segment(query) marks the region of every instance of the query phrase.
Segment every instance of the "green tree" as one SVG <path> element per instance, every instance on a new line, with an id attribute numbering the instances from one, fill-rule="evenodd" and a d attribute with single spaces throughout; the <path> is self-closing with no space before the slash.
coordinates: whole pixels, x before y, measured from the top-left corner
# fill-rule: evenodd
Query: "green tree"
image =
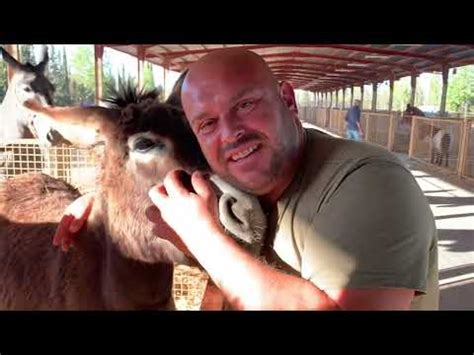
<path id="1" fill-rule="evenodd" d="M 154 79 L 153 75 L 152 64 L 148 62 L 145 62 L 144 69 L 144 88 L 147 89 L 154 89 L 156 88 Z"/>
<path id="2" fill-rule="evenodd" d="M 7 90 L 8 81 L 7 78 L 7 67 L 6 63 L 2 60 L 0 60 L 0 102 L 2 102 L 4 98 L 5 94 Z"/>
<path id="3" fill-rule="evenodd" d="M 67 47 L 63 46 L 63 56 L 62 63 L 63 67 L 64 83 L 64 97 L 66 98 L 67 104 L 69 106 L 72 102 L 70 88 L 69 71 L 67 57 L 66 52 L 66 48 Z"/>
<path id="4" fill-rule="evenodd" d="M 428 104 L 431 105 L 438 107 L 440 106 L 441 96 L 441 91 L 442 89 L 441 84 L 441 80 L 437 77 L 433 76 L 430 81 L 429 88 L 428 100 Z"/>
<path id="5" fill-rule="evenodd" d="M 411 82 L 409 77 L 405 77 L 395 82 L 394 85 L 393 110 L 399 110 L 404 111 L 411 98 Z M 417 89 L 415 99 L 415 105 L 423 101 L 421 89 L 417 84 Z"/>
<path id="6" fill-rule="evenodd" d="M 20 61 L 24 63 L 30 62 L 29 63 L 34 65 L 37 64 L 36 59 L 34 54 L 34 50 L 33 45 L 20 45 Z"/>
<path id="7" fill-rule="evenodd" d="M 108 56 L 104 56 L 103 67 L 103 73 L 104 97 L 108 97 L 110 96 L 116 91 L 117 87 L 117 83 L 110 60 Z"/>
<path id="8" fill-rule="evenodd" d="M 60 106 L 71 105 L 73 101 L 71 97 L 69 83 L 69 76 L 67 64 L 67 58 L 65 54 L 65 46 L 55 46 L 51 45 L 49 50 L 49 54 L 50 58 L 48 66 L 49 66 L 49 73 L 48 77 L 55 87 L 55 91 L 54 100 L 55 104 Z"/>
<path id="9" fill-rule="evenodd" d="M 88 103 L 90 104 L 95 102 L 95 78 L 94 59 L 93 46 L 88 45 L 79 47 L 72 58 L 72 63 L 70 79 L 73 83 L 71 86 L 74 92 L 71 93 L 73 102 L 77 104 L 82 103 Z"/>
<path id="10" fill-rule="evenodd" d="M 451 76 L 448 88 L 447 101 L 447 106 L 450 111 L 459 112 L 463 112 L 466 108 L 469 112 L 469 108 L 474 105 L 474 65 L 462 67 L 457 69 L 457 74 Z"/>

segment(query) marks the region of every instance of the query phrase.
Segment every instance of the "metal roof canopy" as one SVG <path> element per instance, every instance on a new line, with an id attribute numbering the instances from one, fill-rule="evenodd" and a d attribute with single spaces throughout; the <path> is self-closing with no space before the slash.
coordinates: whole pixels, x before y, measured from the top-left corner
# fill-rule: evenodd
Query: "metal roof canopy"
<path id="1" fill-rule="evenodd" d="M 349 45 L 344 44 L 272 45 L 257 44 L 241 45 L 187 45 L 183 44 L 171 45 L 167 44 L 159 45 L 106 45 L 105 46 L 164 67 L 164 68 L 180 72 L 206 54 L 215 49 L 230 47 L 239 47 L 249 49 L 262 56 L 266 61 L 279 80 L 289 81 L 297 89 L 302 89 L 312 91 L 331 91 L 349 87 L 397 79 L 407 76 L 416 76 L 425 72 L 445 72 L 450 68 L 457 67 L 474 63 L 474 45 L 397 44 L 383 44 Z"/>

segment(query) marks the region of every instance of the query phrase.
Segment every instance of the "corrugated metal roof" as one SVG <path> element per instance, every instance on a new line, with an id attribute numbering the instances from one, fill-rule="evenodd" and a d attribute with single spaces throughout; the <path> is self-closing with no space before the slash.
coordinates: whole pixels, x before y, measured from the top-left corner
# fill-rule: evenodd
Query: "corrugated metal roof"
<path id="1" fill-rule="evenodd" d="M 333 90 L 354 85 L 359 85 L 388 80 L 392 78 L 396 79 L 409 75 L 435 71 L 440 72 L 444 66 L 455 67 L 474 63 L 474 45 L 392 44 L 361 45 L 341 44 L 276 45 L 254 44 L 241 45 L 189 44 L 178 44 L 174 45 L 166 44 L 152 44 L 148 45 L 108 45 L 108 47 L 136 56 L 139 50 L 145 50 L 145 60 L 180 72 L 204 55 L 215 49 L 227 47 L 244 47 L 257 53 L 264 58 L 279 80 L 288 80 L 297 88 L 315 91 L 324 90 Z"/>

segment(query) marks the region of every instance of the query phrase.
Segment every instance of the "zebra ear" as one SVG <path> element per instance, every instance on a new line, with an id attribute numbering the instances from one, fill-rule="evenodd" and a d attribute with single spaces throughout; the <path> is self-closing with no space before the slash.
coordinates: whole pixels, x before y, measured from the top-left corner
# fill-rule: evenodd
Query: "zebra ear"
<path id="1" fill-rule="evenodd" d="M 23 65 L 19 62 L 12 56 L 2 47 L 0 47 L 0 53 L 4 61 L 14 70 L 21 70 L 23 69 Z"/>

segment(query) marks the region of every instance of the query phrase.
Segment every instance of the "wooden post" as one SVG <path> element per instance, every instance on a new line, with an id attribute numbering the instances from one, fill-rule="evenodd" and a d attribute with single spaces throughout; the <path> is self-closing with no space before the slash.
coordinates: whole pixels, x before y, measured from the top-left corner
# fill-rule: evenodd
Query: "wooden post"
<path id="1" fill-rule="evenodd" d="M 14 58 L 19 61 L 20 60 L 19 55 L 20 55 L 19 46 L 18 44 L 10 44 L 5 46 L 6 51 Z M 9 84 L 14 74 L 14 71 L 9 67 L 11 66 L 7 66 L 7 72 L 8 82 Z"/>
<path id="2" fill-rule="evenodd" d="M 354 92 L 354 88 L 352 85 L 350 88 L 350 107 L 354 106 L 353 105 L 354 95 L 353 96 Z"/>
<path id="3" fill-rule="evenodd" d="M 416 87 L 417 79 L 416 74 L 413 74 L 411 77 L 411 92 L 410 105 L 413 106 L 415 105 Z"/>
<path id="4" fill-rule="evenodd" d="M 339 89 L 337 89 L 335 95 L 335 106 L 338 107 L 339 105 L 339 101 L 338 103 L 339 99 L 339 94 L 338 96 L 339 92 Z"/>
<path id="5" fill-rule="evenodd" d="M 470 132 L 472 121 L 464 118 L 462 126 L 462 135 L 460 147 L 459 162 L 458 160 L 457 175 L 460 177 L 464 176 L 465 167 L 468 155 L 468 149 L 470 142 Z"/>
<path id="6" fill-rule="evenodd" d="M 141 91 L 144 87 L 144 62 L 146 53 L 146 49 L 144 46 L 138 45 L 137 48 L 137 59 L 138 83 L 138 87 Z"/>
<path id="7" fill-rule="evenodd" d="M 96 45 L 94 46 L 95 52 L 95 73 L 96 95 L 96 104 L 99 104 L 100 101 L 103 97 L 103 57 L 104 47 L 101 45 Z"/>
<path id="8" fill-rule="evenodd" d="M 371 114 L 369 111 L 368 113 L 364 113 L 365 118 L 366 117 L 365 134 L 365 141 L 369 142 L 369 132 L 370 126 Z"/>
<path id="9" fill-rule="evenodd" d="M 389 151 L 393 151 L 395 134 L 395 115 L 391 112 L 390 111 L 389 118 L 389 131 L 388 142 L 387 147 Z"/>
<path id="10" fill-rule="evenodd" d="M 429 143 L 429 147 L 430 161 L 431 164 L 431 157 L 433 146 L 433 141 L 432 137 L 433 137 L 434 126 L 432 121 L 428 124 L 430 124 Z M 426 124 L 426 122 L 423 123 Z M 462 132 L 461 133 L 462 135 Z"/>
<path id="11" fill-rule="evenodd" d="M 342 91 L 342 109 L 345 109 L 345 94 L 346 88 L 343 88 Z"/>
<path id="12" fill-rule="evenodd" d="M 392 77 L 389 82 L 390 91 L 389 96 L 388 110 L 390 114 L 392 112 L 393 102 L 394 83 L 394 81 L 393 77 Z"/>
<path id="13" fill-rule="evenodd" d="M 167 79 L 167 72 L 169 65 L 167 62 L 164 62 L 163 69 L 163 92 L 164 98 L 167 97 L 167 87 L 166 83 Z"/>
<path id="14" fill-rule="evenodd" d="M 361 85 L 361 94 L 360 101 L 361 99 L 360 107 L 361 111 L 363 111 L 364 101 L 364 85 Z"/>
<path id="15" fill-rule="evenodd" d="M 416 116 L 412 116 L 412 120 L 410 137 L 409 148 L 409 157 L 412 158 L 413 156 L 416 144 L 415 140 L 416 138 L 416 134 L 415 134 L 417 123 L 418 120 Z"/>
<path id="16" fill-rule="evenodd" d="M 371 110 L 375 112 L 377 109 L 377 83 L 373 83 L 372 86 L 373 86 L 372 99 L 372 106 Z"/>
<path id="17" fill-rule="evenodd" d="M 448 84 L 449 68 L 447 65 L 443 65 L 442 72 L 442 91 L 441 98 L 440 107 L 439 111 L 441 116 L 444 116 L 446 113 L 446 104 L 447 94 Z"/>

